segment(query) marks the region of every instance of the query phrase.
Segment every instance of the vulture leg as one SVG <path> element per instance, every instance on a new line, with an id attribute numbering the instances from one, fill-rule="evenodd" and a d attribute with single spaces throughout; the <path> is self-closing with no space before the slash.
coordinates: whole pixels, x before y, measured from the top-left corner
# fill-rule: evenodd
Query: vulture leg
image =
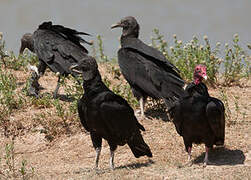
<path id="1" fill-rule="evenodd" d="M 117 145 L 113 144 L 110 140 L 108 143 L 110 147 L 110 167 L 113 171 L 114 169 L 114 154 L 117 147 Z"/>
<path id="2" fill-rule="evenodd" d="M 203 164 L 204 168 L 208 163 L 209 161 L 208 160 L 208 156 L 209 148 L 207 147 L 205 147 L 206 151 L 204 161 L 204 166 Z"/>
<path id="3" fill-rule="evenodd" d="M 188 147 L 188 160 L 190 163 L 191 159 L 191 153 L 192 147 Z"/>
<path id="4" fill-rule="evenodd" d="M 91 132 L 92 133 L 90 133 L 93 145 L 96 151 L 95 167 L 93 168 L 97 169 L 98 168 L 98 164 L 101 151 L 102 142 L 102 138 L 100 137 L 96 134 Z"/>
<path id="5" fill-rule="evenodd" d="M 192 147 L 188 147 L 187 151 L 188 153 L 188 161 L 186 165 L 191 166 L 192 166 L 193 162 L 192 161 L 191 155 Z"/>
<path id="6" fill-rule="evenodd" d="M 47 67 L 47 65 L 41 60 L 39 60 L 39 63 L 37 67 L 32 67 L 31 69 L 33 70 L 30 80 L 30 86 L 28 91 L 28 95 L 37 97 L 38 98 L 39 98 L 38 94 L 40 87 L 39 83 L 38 82 L 39 78 L 43 75 Z"/>
<path id="7" fill-rule="evenodd" d="M 34 97 L 39 98 L 38 94 L 39 90 L 39 84 L 38 82 L 39 76 L 36 72 L 32 72 L 32 73 L 31 77 L 29 81 L 30 81 L 30 86 L 28 90 L 28 95 L 31 96 L 36 96 Z"/>
<path id="8" fill-rule="evenodd" d="M 60 86 L 60 82 L 61 76 L 59 76 L 58 79 L 56 88 L 53 94 L 53 98 L 56 99 L 57 97 L 58 91 Z"/>
<path id="9" fill-rule="evenodd" d="M 95 165 L 95 169 L 99 168 L 98 167 L 98 164 L 101 151 L 101 147 L 97 147 L 96 150 L 96 154 Z"/>
<path id="10" fill-rule="evenodd" d="M 110 167 L 113 171 L 114 169 L 114 152 L 116 151 L 110 150 Z"/>
<path id="11" fill-rule="evenodd" d="M 141 117 L 142 117 L 146 116 L 144 114 L 144 103 L 145 105 L 144 99 L 142 96 L 139 101 L 140 101 L 140 107 L 141 113 Z"/>

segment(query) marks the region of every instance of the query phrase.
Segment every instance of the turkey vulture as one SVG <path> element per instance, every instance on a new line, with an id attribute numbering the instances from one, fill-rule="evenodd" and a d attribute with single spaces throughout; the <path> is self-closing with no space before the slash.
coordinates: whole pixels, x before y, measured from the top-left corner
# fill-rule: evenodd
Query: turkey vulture
<path id="1" fill-rule="evenodd" d="M 185 90 L 188 94 L 187 96 L 183 97 L 177 102 L 176 101 L 175 107 L 171 110 L 171 114 L 177 133 L 183 137 L 185 148 L 188 153 L 190 162 L 191 158 L 192 143 L 201 144 L 199 143 L 204 143 L 205 145 L 206 152 L 204 160 L 204 165 L 208 164 L 208 150 L 214 146 L 212 145 L 224 145 L 225 131 L 225 114 L 224 105 L 219 99 L 209 96 L 208 90 L 206 86 L 202 81 L 203 78 L 206 79 L 206 67 L 203 65 L 196 65 L 194 73 L 194 81 L 187 86 Z"/>
<path id="2" fill-rule="evenodd" d="M 173 107 L 175 101 L 182 96 L 184 92 L 183 88 L 184 82 L 180 76 L 179 71 L 173 64 L 169 62 L 161 52 L 154 48 L 149 46 L 144 43 L 138 38 L 140 29 L 139 25 L 134 17 L 129 16 L 122 19 L 119 23 L 112 25 L 111 29 L 119 27 L 123 28 L 121 37 L 120 41 L 121 47 L 118 52 L 118 62 L 122 73 L 125 78 L 130 85 L 133 93 L 136 98 L 140 101 L 141 115 L 144 116 L 144 105 L 145 101 L 148 96 L 157 99 L 164 99 L 169 110 Z"/>
<path id="3" fill-rule="evenodd" d="M 98 66 L 94 58 L 86 56 L 86 59 L 83 59 L 83 61 L 71 67 L 72 71 L 82 74 L 83 78 L 83 83 L 84 93 L 82 97 L 78 102 L 78 111 L 81 122 L 85 129 L 90 132 L 91 139 L 93 144 L 93 146 L 96 150 L 96 162 L 95 166 L 97 169 L 100 154 L 101 150 L 102 140 L 103 139 L 107 140 L 110 148 L 110 165 L 111 169 L 114 169 L 114 152 L 119 144 L 121 146 L 128 144 L 132 152 L 136 158 L 140 157 L 145 155 L 149 157 L 153 157 L 151 151 L 148 145 L 144 141 L 142 136 L 140 130 L 145 131 L 144 127 L 140 124 L 134 114 L 133 110 L 130 106 L 125 99 L 115 94 L 105 86 L 106 85 L 102 82 L 100 74 L 98 70 Z"/>
<path id="4" fill-rule="evenodd" d="M 43 22 L 33 34 L 29 33 L 24 34 L 21 40 L 20 54 L 21 52 L 21 55 L 26 47 L 31 51 L 37 54 L 39 61 L 38 70 L 32 73 L 31 81 L 31 85 L 29 90 L 29 94 L 38 97 L 38 93 L 39 87 L 38 80 L 44 73 L 47 67 L 48 67 L 55 73 L 59 74 L 58 82 L 56 88 L 52 97 L 56 98 L 60 83 L 60 76 L 66 76 L 70 74 L 75 77 L 76 73 L 70 71 L 69 67 L 85 57 L 88 52 L 87 50 L 81 43 L 91 44 L 80 37 L 79 35 L 90 35 L 83 32 L 79 32 L 73 29 L 68 28 L 61 25 L 52 25 L 52 22 Z"/>

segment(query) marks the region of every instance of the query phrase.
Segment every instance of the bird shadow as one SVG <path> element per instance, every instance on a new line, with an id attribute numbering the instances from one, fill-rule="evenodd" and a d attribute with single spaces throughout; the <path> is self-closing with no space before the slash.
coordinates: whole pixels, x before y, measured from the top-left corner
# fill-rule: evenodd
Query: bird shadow
<path id="1" fill-rule="evenodd" d="M 67 102 L 72 102 L 76 99 L 73 97 L 62 94 L 58 94 L 57 97 L 59 100 Z"/>
<path id="2" fill-rule="evenodd" d="M 171 121 L 170 120 L 166 111 L 160 110 L 156 110 L 148 108 L 145 112 L 145 116 L 150 119 L 160 119 L 165 122 Z"/>
<path id="3" fill-rule="evenodd" d="M 212 149 L 209 153 L 209 159 L 210 163 L 209 164 L 218 166 L 225 165 L 233 165 L 244 164 L 245 158 L 243 151 L 239 150 L 233 150 L 223 147 L 219 147 L 221 148 L 216 148 Z M 204 163 L 203 162 L 205 156 L 205 153 L 203 153 L 195 159 L 193 161 L 194 164 Z"/>
<path id="4" fill-rule="evenodd" d="M 132 163 L 125 165 L 114 168 L 116 169 L 138 169 L 142 167 L 148 167 L 155 163 L 153 160 L 149 159 L 147 162 L 141 163 Z"/>
<path id="5" fill-rule="evenodd" d="M 72 102 L 76 99 L 73 97 L 62 94 L 57 94 L 56 100 L 57 99 L 58 99 L 65 102 Z M 47 92 L 44 93 L 39 95 L 41 96 L 39 97 L 42 97 L 47 96 L 52 97 L 52 94 Z"/>
<path id="6" fill-rule="evenodd" d="M 17 82 L 17 85 L 20 86 L 24 85 L 26 83 L 24 82 Z"/>
<path id="7" fill-rule="evenodd" d="M 89 168 L 81 168 L 78 170 L 74 172 L 74 174 L 89 173 L 94 172 L 96 174 L 101 175 L 105 173 L 112 172 L 115 170 L 124 169 L 128 169 L 132 170 L 133 169 L 137 169 L 143 167 L 148 167 L 152 164 L 154 164 L 154 161 L 150 159 L 146 162 L 142 163 L 133 163 L 126 165 L 117 167 L 116 166 L 114 170 L 113 170 L 110 168 L 101 169 Z"/>

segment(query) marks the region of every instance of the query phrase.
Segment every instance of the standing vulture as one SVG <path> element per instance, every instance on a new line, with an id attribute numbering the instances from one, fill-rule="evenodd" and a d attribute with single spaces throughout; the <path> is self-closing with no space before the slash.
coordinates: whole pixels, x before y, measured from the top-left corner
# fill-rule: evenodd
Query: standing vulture
<path id="1" fill-rule="evenodd" d="M 191 157 L 192 143 L 200 144 L 201 143 L 205 143 L 206 155 L 205 153 L 204 164 L 205 166 L 208 162 L 208 154 L 209 148 L 211 148 L 215 145 L 224 145 L 225 133 L 225 118 L 224 105 L 219 99 L 209 96 L 208 90 L 206 86 L 202 81 L 203 78 L 206 79 L 206 67 L 203 65 L 199 65 L 195 67 L 194 76 L 194 81 L 187 86 L 185 91 L 189 94 L 187 96 L 182 98 L 177 102 L 175 106 L 171 111 L 171 116 L 175 125 L 177 133 L 183 137 L 185 148 L 188 153 L 189 157 L 189 162 L 191 161 Z"/>
<path id="2" fill-rule="evenodd" d="M 70 71 L 69 67 L 85 57 L 88 52 L 86 48 L 80 44 L 83 43 L 91 44 L 80 37 L 79 35 L 90 35 L 83 32 L 79 32 L 73 29 L 68 28 L 61 25 L 52 25 L 52 22 L 43 22 L 33 34 L 27 33 L 22 36 L 21 42 L 20 53 L 22 54 L 25 48 L 27 48 L 31 51 L 37 54 L 39 60 L 39 64 L 37 69 L 32 74 L 31 81 L 31 85 L 29 89 L 29 95 L 38 96 L 39 87 L 38 80 L 42 74 L 43 75 L 47 67 L 48 67 L 55 73 L 59 74 L 58 82 L 56 88 L 52 97 L 56 98 L 60 83 L 60 76 L 66 76 L 70 74 L 75 77 L 76 73 Z"/>
<path id="3" fill-rule="evenodd" d="M 136 98 L 140 101 L 141 115 L 144 116 L 144 103 L 147 97 L 149 96 L 155 99 L 164 99 L 167 105 L 168 111 L 172 108 L 175 101 L 182 96 L 184 92 L 183 88 L 184 82 L 178 73 L 179 71 L 174 65 L 167 60 L 163 54 L 156 49 L 147 45 L 138 39 L 139 33 L 139 25 L 134 17 L 129 16 L 122 19 L 119 23 L 112 25 L 111 29 L 112 28 L 122 27 L 123 29 L 120 41 L 121 43 L 121 48 L 118 52 L 118 62 L 122 73 L 125 78 L 130 85 L 133 93 Z"/>
<path id="4" fill-rule="evenodd" d="M 101 79 L 97 64 L 94 58 L 90 57 L 86 57 L 83 61 L 70 68 L 77 73 L 81 73 L 83 77 L 83 83 L 84 93 L 82 97 L 78 103 L 78 111 L 81 122 L 85 129 L 90 132 L 91 139 L 94 147 L 96 150 L 96 162 L 95 166 L 97 169 L 100 153 L 101 151 L 102 139 L 106 139 L 110 147 L 110 165 L 111 169 L 114 169 L 114 152 L 119 144 L 120 146 L 128 144 L 132 152 L 136 158 L 140 157 L 145 155 L 149 157 L 153 157 L 151 151 L 148 145 L 144 141 L 140 131 L 145 129 L 138 121 L 134 114 L 133 110 L 130 106 L 125 99 L 115 94 L 105 86 Z"/>

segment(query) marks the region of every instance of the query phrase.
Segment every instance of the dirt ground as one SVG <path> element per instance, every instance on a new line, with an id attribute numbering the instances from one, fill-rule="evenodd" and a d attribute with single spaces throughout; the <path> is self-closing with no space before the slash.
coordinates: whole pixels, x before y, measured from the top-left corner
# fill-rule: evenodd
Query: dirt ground
<path id="1" fill-rule="evenodd" d="M 80 125 L 76 115 L 74 125 L 70 126 L 70 132 L 66 133 L 63 131 L 58 133 L 56 138 L 49 142 L 46 137 L 46 133 L 42 132 L 44 126 L 34 121 L 37 113 L 55 111 L 49 106 L 44 108 L 40 108 L 30 104 L 18 110 L 9 117 L 10 121 L 14 124 L 22 124 L 15 127 L 19 132 L 12 141 L 13 136 L 7 137 L 2 127 L 0 127 L 0 168 L 0 179 L 20 179 L 24 178 L 39 179 L 251 179 L 251 85 L 250 80 L 243 80 L 244 87 L 235 86 L 225 88 L 228 99 L 228 106 L 231 113 L 230 119 L 227 119 L 226 126 L 226 132 L 225 147 L 212 149 L 209 154 L 210 163 L 207 167 L 203 167 L 204 152 L 205 150 L 204 145 L 194 145 L 192 150 L 193 166 L 187 166 L 187 153 L 185 152 L 182 138 L 178 135 L 172 122 L 165 122 L 161 117 L 154 114 L 149 110 L 145 119 L 137 118 L 147 131 L 143 132 L 143 137 L 150 147 L 153 154 L 153 158 L 142 157 L 138 159 L 134 157 L 127 145 L 123 146 L 119 146 L 115 153 L 115 171 L 109 170 L 109 158 L 110 154 L 108 145 L 104 140 L 103 143 L 100 161 L 98 170 L 93 170 L 95 155 L 95 150 L 93 149 L 90 137 Z M 40 84 L 45 88 L 41 93 L 47 92 L 52 93 L 55 87 L 57 81 L 57 77 L 48 71 L 45 76 L 40 79 Z M 14 143 L 14 169 L 15 173 L 9 176 L 6 175 L 9 170 L 6 161 L 6 144 Z M 28 72 L 15 72 L 18 79 L 18 92 L 22 88 L 29 74 Z M 27 161 L 25 176 L 21 176 L 19 171 L 23 159 Z M 220 98 L 220 87 L 213 89 L 209 89 L 211 95 Z M 63 120 L 55 116 L 49 117 L 41 120 L 47 123 L 56 119 Z M 64 93 L 61 87 L 60 94 Z M 30 169 L 33 168 L 34 172 Z"/>

